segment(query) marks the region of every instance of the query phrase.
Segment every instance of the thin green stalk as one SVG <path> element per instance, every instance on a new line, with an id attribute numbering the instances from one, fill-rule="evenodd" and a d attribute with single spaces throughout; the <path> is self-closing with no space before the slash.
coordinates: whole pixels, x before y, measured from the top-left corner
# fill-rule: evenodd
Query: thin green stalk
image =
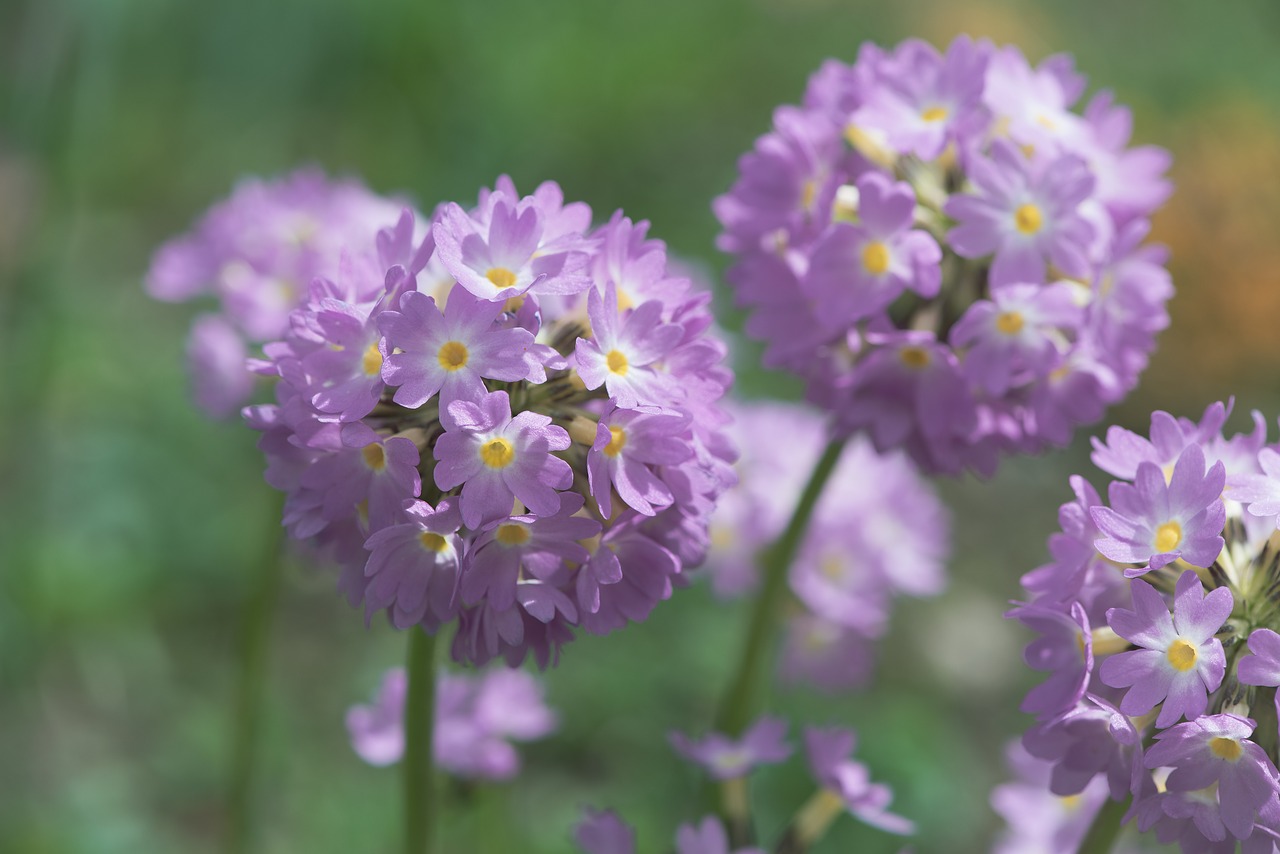
<path id="1" fill-rule="evenodd" d="M 779 539 L 761 554 L 762 585 L 754 606 L 747 634 L 734 675 L 718 709 L 715 730 L 734 736 L 740 735 L 754 715 L 759 701 L 760 685 L 767 671 L 767 654 L 771 647 L 781 608 L 786 598 L 786 584 L 788 571 L 806 531 L 815 506 L 842 453 L 846 440 L 840 439 L 831 442 L 818 460 L 787 527 Z"/>
<path id="2" fill-rule="evenodd" d="M 284 527 L 280 524 L 282 499 L 272 501 L 266 517 L 271 528 L 242 615 L 238 640 L 239 674 L 234 715 L 232 761 L 227 798 L 228 821 L 227 850 L 231 854 L 241 854 L 249 849 L 252 835 L 254 790 L 268 659 L 267 649 L 282 575 Z"/>
<path id="3" fill-rule="evenodd" d="M 1122 827 L 1122 820 L 1129 804 L 1128 800 L 1118 801 L 1108 799 L 1095 818 L 1086 836 L 1078 850 L 1078 854 L 1110 854 Z"/>
<path id="4" fill-rule="evenodd" d="M 433 743 L 436 675 L 435 670 L 435 636 L 413 627 L 410 634 L 407 664 L 408 683 L 404 712 L 405 752 L 403 761 L 404 785 L 405 854 L 430 854 L 434 851 L 435 807 L 433 780 Z"/>

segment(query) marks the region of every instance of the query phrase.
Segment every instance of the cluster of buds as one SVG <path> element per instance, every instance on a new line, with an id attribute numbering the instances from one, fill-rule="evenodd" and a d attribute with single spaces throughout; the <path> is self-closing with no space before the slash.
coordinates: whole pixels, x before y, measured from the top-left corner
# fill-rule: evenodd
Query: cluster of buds
<path id="1" fill-rule="evenodd" d="M 960 37 L 942 54 L 925 42 L 908 40 L 889 52 L 866 44 L 852 66 L 831 59 L 810 80 L 803 106 L 778 108 L 772 129 L 741 159 L 739 180 L 713 205 L 723 228 L 718 245 L 737 258 L 727 277 L 748 312 L 747 333 L 766 342 L 766 365 L 795 372 L 806 381 L 809 399 L 832 414 L 840 432 L 866 432 L 879 449 L 904 448 L 927 472 L 993 471 L 1001 453 L 1029 453 L 1068 442 L 1076 426 L 1093 422 L 1133 387 L 1168 317 L 1164 307 L 1172 292 L 1162 248 L 1144 243 L 1150 215 L 1168 195 L 1166 151 L 1149 147 L 1128 148 L 1131 114 L 1102 91 L 1079 113 L 1071 111 L 1086 85 L 1064 55 L 1032 67 L 1018 50 Z"/>
<path id="2" fill-rule="evenodd" d="M 671 733 L 671 742 L 680 755 L 695 764 L 708 777 L 725 790 L 726 813 L 734 832 L 729 832 L 717 816 L 706 816 L 697 824 L 684 824 L 678 829 L 675 848 L 678 854 L 764 854 L 764 847 L 733 847 L 734 836 L 750 836 L 750 804 L 747 786 L 749 776 L 761 766 L 786 761 L 793 752 L 786 740 L 787 722 L 781 718 L 760 718 L 738 740 L 715 732 L 696 742 L 681 733 Z M 798 811 L 777 844 L 777 851 L 805 851 L 824 836 L 833 821 L 846 812 L 867 825 L 892 834 L 905 835 L 914 833 L 914 823 L 888 810 L 893 794 L 888 785 L 873 782 L 868 767 L 852 758 L 857 735 L 849 729 L 808 727 L 804 734 L 805 757 L 817 791 Z M 575 841 L 583 854 L 636 854 L 635 832 L 611 810 L 590 810 L 575 830 Z"/>
<path id="3" fill-rule="evenodd" d="M 502 667 L 480 674 L 447 673 L 437 680 L 432 754 L 438 767 L 460 779 L 505 780 L 516 776 L 520 769 L 520 757 L 513 743 L 544 738 L 557 728 L 557 714 L 545 704 L 542 685 L 528 672 Z M 371 765 L 384 766 L 399 762 L 404 753 L 407 676 L 401 667 L 386 672 L 373 704 L 353 706 L 347 713 L 346 724 L 355 753 Z"/>
<path id="4" fill-rule="evenodd" d="M 648 616 L 686 566 L 700 562 L 707 548 L 707 524 L 717 496 L 733 482 L 732 451 L 717 402 L 731 381 L 722 344 L 711 336 L 707 295 L 689 293 L 690 281 L 667 273 L 665 246 L 619 213 L 594 231 L 586 204 L 564 204 L 560 188 L 548 182 L 524 198 L 505 177 L 470 210 L 444 204 L 424 229 L 409 209 L 366 245 L 347 245 L 335 276 L 313 280 L 283 339 L 266 344 L 257 371 L 276 378 L 276 403 L 245 410 L 268 460 L 267 481 L 287 493 L 283 519 L 293 537 L 317 544 L 342 567 L 340 588 L 370 616 L 385 609 L 393 626 L 434 632 L 455 621 L 454 659 L 480 664 L 500 655 L 516 665 L 531 652 L 544 667 L 578 628 L 602 634 Z"/>
<path id="5" fill-rule="evenodd" d="M 1280 835 L 1280 782 L 1275 695 L 1280 682 L 1280 533 L 1280 453 L 1266 443 L 1266 421 L 1254 412 L 1254 431 L 1226 438 L 1221 431 L 1231 406 L 1211 405 L 1199 422 L 1154 413 L 1149 438 L 1112 426 L 1104 442 L 1095 440 L 1094 463 L 1113 478 L 1106 503 L 1084 478 L 1072 478 L 1076 499 L 1060 508 L 1062 531 L 1048 540 L 1053 561 L 1022 578 L 1030 600 L 1009 613 L 1039 635 L 1026 649 L 1026 663 L 1050 676 L 1027 695 L 1022 707 L 1039 721 L 1022 739 L 1027 752 L 1052 764 L 1050 791 L 1063 797 L 1082 793 L 1099 777 L 1106 779 L 1111 799 L 1132 801 L 1127 816 L 1162 842 L 1178 842 L 1185 852 L 1275 852 Z"/>
<path id="6" fill-rule="evenodd" d="M 902 452 L 878 453 L 866 439 L 858 436 L 844 448 L 839 463 L 816 505 L 788 578 L 796 600 L 786 614 L 786 640 L 779 673 L 786 681 L 803 682 L 833 691 L 858 687 L 870 676 L 875 642 L 886 632 L 894 597 L 938 594 L 945 583 L 945 564 L 949 549 L 949 515 L 934 491 Z M 824 419 L 807 407 L 777 403 L 755 402 L 733 404 L 731 434 L 739 450 L 738 484 L 723 495 L 710 522 L 713 547 L 706 564 L 715 593 L 726 598 L 750 592 L 759 582 L 757 554 L 780 536 L 800 498 L 806 474 L 828 440 Z"/>

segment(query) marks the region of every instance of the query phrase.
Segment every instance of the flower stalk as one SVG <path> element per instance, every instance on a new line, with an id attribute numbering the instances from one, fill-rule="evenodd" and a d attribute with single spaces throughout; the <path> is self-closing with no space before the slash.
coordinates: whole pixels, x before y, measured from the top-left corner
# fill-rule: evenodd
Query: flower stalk
<path id="1" fill-rule="evenodd" d="M 406 668 L 408 681 L 404 712 L 405 751 L 403 763 L 405 839 L 404 854 L 431 854 L 434 850 L 436 816 L 433 779 L 434 764 L 432 735 L 434 731 L 436 670 L 435 659 L 435 636 L 414 628 L 410 633 Z"/>

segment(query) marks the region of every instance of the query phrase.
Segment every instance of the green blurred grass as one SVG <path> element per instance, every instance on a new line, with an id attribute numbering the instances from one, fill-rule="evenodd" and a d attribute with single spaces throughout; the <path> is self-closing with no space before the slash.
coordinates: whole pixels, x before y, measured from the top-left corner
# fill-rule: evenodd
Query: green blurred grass
<path id="1" fill-rule="evenodd" d="M 234 631 L 250 571 L 274 521 L 252 436 L 240 426 L 208 424 L 188 406 L 181 356 L 190 310 L 148 302 L 139 285 L 151 249 L 186 226 L 242 174 L 273 174 L 310 161 L 420 202 L 467 198 L 504 171 L 525 188 L 552 177 L 604 217 L 616 207 L 646 219 L 679 255 L 719 275 L 709 200 L 732 182 L 735 160 L 765 128 L 774 105 L 799 98 L 806 77 L 826 55 L 850 59 L 864 38 L 890 43 L 913 34 L 944 40 L 961 30 L 1016 39 L 1034 57 L 1071 50 L 1082 70 L 1135 108 L 1138 140 L 1173 146 L 1221 103 L 1242 103 L 1273 124 L 1280 109 L 1279 6 L 1268 0 L 1219 4 L 1196 2 L 837 2 L 830 0 L 419 3 L 328 0 L 202 4 L 145 0 L 13 0 L 0 6 L 0 588 L 0 852 L 213 851 L 221 828 Z M 857 725 L 864 759 L 897 788 L 901 812 L 921 819 L 920 851 L 985 851 L 995 824 L 986 793 L 1003 776 L 1001 744 L 1026 725 L 1015 704 L 1031 679 L 1018 662 L 1021 634 L 998 619 L 1020 573 L 1040 563 L 1069 472 L 1087 470 L 1087 437 L 1065 452 L 1006 464 L 996 479 L 941 484 L 956 517 L 952 590 L 938 601 L 907 603 L 896 616 L 873 691 L 835 699 L 778 691 L 771 705 L 803 721 Z M 450 791 L 444 850 L 562 852 L 580 805 L 614 805 L 639 825 L 643 851 L 664 851 L 698 784 L 665 747 L 666 730 L 703 728 L 745 615 L 692 588 L 622 635 L 578 641 L 547 682 L 565 723 L 558 737 L 526 748 L 527 772 L 513 785 Z M 274 629 L 263 792 L 263 851 L 392 851 L 398 828 L 397 774 L 364 766 L 347 747 L 341 718 L 402 655 L 403 638 L 380 625 L 368 630 L 332 591 L 329 577 L 293 567 Z M 1140 428 L 1153 407 L 1195 414 L 1211 399 L 1235 391 L 1238 410 L 1277 411 L 1274 375 L 1264 364 L 1248 374 L 1201 372 L 1176 328 L 1164 336 L 1148 381 L 1113 417 Z M 762 826 L 776 829 L 808 793 L 799 764 L 761 774 Z M 755 348 L 740 341 L 737 361 L 745 394 L 799 396 L 791 381 L 754 369 Z M 897 851 L 897 841 L 845 821 L 820 850 Z M 1190 324 L 1221 282 L 1181 280 L 1174 322 Z M 1192 209 L 1200 200 L 1175 197 L 1171 214 Z M 1228 329 L 1219 346 L 1243 346 Z"/>

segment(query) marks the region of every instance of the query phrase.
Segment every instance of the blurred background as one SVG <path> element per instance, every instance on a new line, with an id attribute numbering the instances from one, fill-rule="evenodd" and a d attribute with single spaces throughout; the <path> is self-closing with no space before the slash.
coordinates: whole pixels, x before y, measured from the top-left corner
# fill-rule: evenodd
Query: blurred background
<path id="1" fill-rule="evenodd" d="M 1280 5 L 1271 0 L 1171 0 L 1012 2 L 799 0 L 382 2 L 226 0 L 205 4 L 152 0 L 0 0 L 0 818 L 0 852 L 211 852 L 221 834 L 240 606 L 277 520 L 249 429 L 206 421 L 190 406 L 181 353 L 193 308 L 151 302 L 140 287 L 152 251 L 248 174 L 272 176 L 308 162 L 412 198 L 426 211 L 442 199 L 466 202 L 505 171 L 524 189 L 551 178 L 604 217 L 620 206 L 715 279 L 722 269 L 709 202 L 733 182 L 736 159 L 767 126 L 774 105 L 799 100 L 807 76 L 828 55 L 851 61 L 864 39 L 889 45 L 914 34 L 943 45 L 961 31 L 1019 45 L 1033 60 L 1067 50 L 1091 81 L 1134 109 L 1137 141 L 1171 148 L 1176 195 L 1156 219 L 1157 237 L 1173 246 L 1173 321 L 1138 392 L 1108 419 L 1144 431 L 1153 407 L 1196 417 L 1210 401 L 1235 394 L 1237 429 L 1253 408 L 1280 415 L 1280 286 Z M 1015 706 L 1034 676 L 1019 664 L 1023 633 L 1000 618 L 1021 573 L 1041 563 L 1071 472 L 1087 472 L 1088 435 L 1058 454 L 1005 462 L 997 478 L 939 484 L 956 517 L 951 586 L 945 595 L 899 608 L 871 690 L 836 698 L 801 692 L 775 693 L 771 706 L 805 722 L 853 724 L 861 733 L 860 757 L 897 790 L 896 808 L 921 822 L 916 851 L 986 851 L 997 825 L 987 793 L 1005 774 L 1002 745 L 1028 725 Z M 621 635 L 581 639 L 547 678 L 549 700 L 563 716 L 559 735 L 524 748 L 525 772 L 514 784 L 449 789 L 443 851 L 562 852 L 581 805 L 614 806 L 639 827 L 642 851 L 664 851 L 698 788 L 694 773 L 666 748 L 667 729 L 704 730 L 747 613 L 693 587 Z M 402 662 L 404 638 L 380 623 L 370 628 L 333 592 L 331 575 L 290 566 L 272 633 L 260 829 L 261 851 L 392 851 L 399 836 L 399 774 L 366 766 L 350 750 L 342 721 L 347 706 L 370 699 L 384 669 Z M 801 762 L 763 772 L 756 790 L 766 827 L 777 827 L 809 792 Z M 819 851 L 896 852 L 899 841 L 845 819 Z M 740 346 L 741 393 L 797 398 L 798 388 L 753 366 L 755 350 Z"/>

